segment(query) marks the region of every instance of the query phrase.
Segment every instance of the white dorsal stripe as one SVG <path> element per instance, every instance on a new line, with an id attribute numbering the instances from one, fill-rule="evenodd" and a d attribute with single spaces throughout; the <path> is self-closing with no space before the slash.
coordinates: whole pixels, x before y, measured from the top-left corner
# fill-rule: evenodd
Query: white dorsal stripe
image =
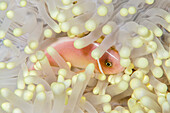
<path id="1" fill-rule="evenodd" d="M 112 57 L 117 60 L 118 60 L 116 57 L 107 51 L 105 52 L 107 53 Z M 96 46 L 99 47 L 99 44 L 95 43 L 92 43 Z"/>

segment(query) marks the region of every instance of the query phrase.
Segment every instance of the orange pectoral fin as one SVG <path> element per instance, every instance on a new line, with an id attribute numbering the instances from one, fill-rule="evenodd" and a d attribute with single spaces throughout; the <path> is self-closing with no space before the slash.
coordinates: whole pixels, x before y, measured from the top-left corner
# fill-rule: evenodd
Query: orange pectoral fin
<path id="1" fill-rule="evenodd" d="M 85 70 L 79 70 L 81 71 L 77 71 L 76 74 L 78 74 L 82 72 L 85 72 Z"/>

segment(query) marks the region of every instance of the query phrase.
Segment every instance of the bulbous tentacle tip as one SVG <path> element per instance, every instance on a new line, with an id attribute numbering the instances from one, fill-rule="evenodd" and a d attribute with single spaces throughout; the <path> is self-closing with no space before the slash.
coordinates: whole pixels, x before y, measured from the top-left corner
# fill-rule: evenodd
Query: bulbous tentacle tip
<path id="1" fill-rule="evenodd" d="M 96 60 L 97 60 L 101 57 L 100 50 L 97 48 L 93 50 L 91 54 L 92 57 Z"/>
<path id="2" fill-rule="evenodd" d="M 83 47 L 84 43 L 81 39 L 78 39 L 74 41 L 74 47 L 78 49 L 82 49 L 84 46 Z"/>

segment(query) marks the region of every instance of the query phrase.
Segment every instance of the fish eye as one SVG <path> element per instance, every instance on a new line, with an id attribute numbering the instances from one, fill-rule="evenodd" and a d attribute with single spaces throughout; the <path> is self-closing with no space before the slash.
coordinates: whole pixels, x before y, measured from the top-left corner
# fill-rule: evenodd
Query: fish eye
<path id="1" fill-rule="evenodd" d="M 112 62 L 106 61 L 105 65 L 108 67 L 112 67 Z"/>

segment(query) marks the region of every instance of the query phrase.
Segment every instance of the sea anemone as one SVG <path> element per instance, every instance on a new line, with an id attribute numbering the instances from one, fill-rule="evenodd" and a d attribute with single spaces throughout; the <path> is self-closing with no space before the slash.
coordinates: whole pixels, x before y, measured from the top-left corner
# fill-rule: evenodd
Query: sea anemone
<path id="1" fill-rule="evenodd" d="M 147 113 L 170 113 L 170 95 L 169 91 L 170 75 L 170 0 L 0 0 L 0 89 L 0 113 Z M 96 48 L 92 50 L 89 56 L 93 58 L 96 63 L 91 62 L 84 67 L 78 67 L 83 64 L 79 61 L 77 66 L 66 60 L 52 45 L 54 43 L 66 38 L 63 37 L 69 37 L 70 40 L 74 40 L 73 46 L 77 51 L 87 47 L 92 44 L 96 45 Z M 110 55 L 108 51 L 113 51 L 120 56 L 115 61 L 121 64 L 121 71 L 116 73 L 105 73 L 102 68 L 102 63 L 100 60 L 106 53 Z M 105 62 L 109 69 L 113 63 Z M 50 62 L 49 58 L 53 58 L 53 62 Z M 71 58 L 74 56 L 67 56 Z"/>

